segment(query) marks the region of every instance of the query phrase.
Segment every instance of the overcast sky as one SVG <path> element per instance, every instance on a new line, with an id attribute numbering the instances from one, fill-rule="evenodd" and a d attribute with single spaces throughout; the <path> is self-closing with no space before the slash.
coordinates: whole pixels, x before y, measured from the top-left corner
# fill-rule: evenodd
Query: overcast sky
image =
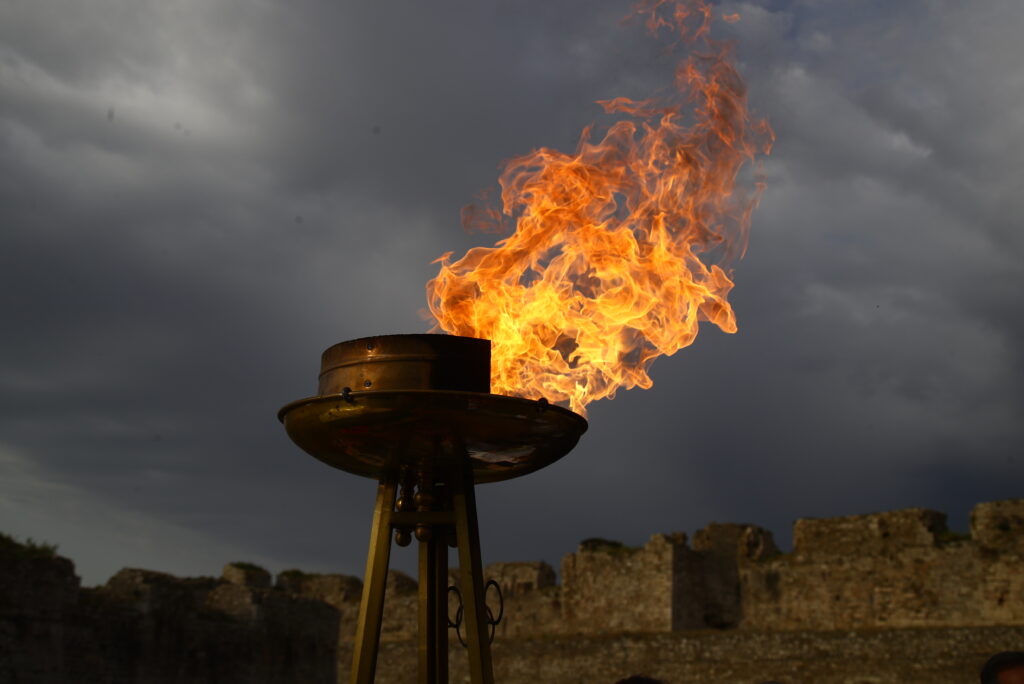
<path id="1" fill-rule="evenodd" d="M 320 351 L 336 342 L 372 334 L 426 332 L 424 285 L 436 272 L 435 257 L 495 239 L 462 232 L 458 211 L 497 179 L 501 162 L 541 146 L 571 150 L 582 127 L 600 117 L 596 99 L 645 95 L 669 75 L 673 64 L 638 26 L 620 25 L 627 2 L 347 2 L 336 0 L 5 0 L 0 15 L 0 531 L 54 543 L 76 563 L 85 584 L 98 584 L 125 565 L 189 575 L 216 574 L 228 560 L 249 560 L 269 567 L 363 574 L 374 484 L 318 463 L 290 443 L 274 414 L 283 403 L 315 393 Z M 696 530 L 712 521 L 758 523 L 787 545 L 793 519 L 922 506 L 944 510 L 960 530 L 974 502 L 1024 496 L 1024 6 L 1018 0 L 784 1 L 721 3 L 721 13 L 740 12 L 741 22 L 716 27 L 734 40 L 753 109 L 768 119 L 779 137 L 764 167 L 769 184 L 753 220 L 749 250 L 735 271 L 736 336 L 705 325 L 693 346 L 654 363 L 654 386 L 589 406 L 590 429 L 570 456 L 537 474 L 479 490 L 484 561 L 558 560 L 586 537 L 603 536 L 639 545 L 653 533 Z M 414 568 L 412 550 L 394 555 L 398 568 Z"/>

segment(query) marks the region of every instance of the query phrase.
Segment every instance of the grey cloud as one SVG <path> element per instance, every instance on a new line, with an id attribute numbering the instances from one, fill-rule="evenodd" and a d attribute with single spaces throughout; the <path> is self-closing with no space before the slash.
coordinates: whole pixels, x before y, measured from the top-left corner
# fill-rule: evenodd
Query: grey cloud
<path id="1" fill-rule="evenodd" d="M 583 124 L 602 120 L 592 101 L 616 95 L 643 96 L 671 70 L 672 61 L 636 27 L 620 26 L 626 3 L 498 3 L 424 8 L 421 4 L 249 3 L 223 0 L 185 5 L 135 2 L 7 4 L 0 11 L 0 310 L 4 323 L 0 364 L 0 443 L 19 484 L 4 510 L 6 531 L 52 540 L 78 553 L 91 583 L 127 564 L 164 563 L 160 543 L 198 548 L 175 572 L 211 572 L 241 553 L 271 565 L 360 571 L 373 483 L 328 470 L 291 446 L 273 415 L 280 404 L 313 393 L 319 352 L 334 342 L 367 334 L 422 331 L 423 288 L 437 256 L 493 238 L 461 233 L 457 210 L 494 183 L 499 162 L 542 145 L 571 149 Z M 948 509 L 958 521 L 973 500 L 1020 495 L 1022 341 L 1019 161 L 1021 93 L 1010 60 L 1024 13 L 1010 0 L 969 10 L 927 3 L 727 3 L 744 18 L 729 26 L 754 105 L 779 132 L 747 257 L 736 268 L 737 336 L 704 329 L 693 347 L 654 364 L 655 387 L 591 406 L 591 428 L 575 452 L 539 474 L 480 489 L 487 560 L 560 557 L 585 536 L 617 537 L 636 544 L 654 532 L 697 528 L 713 519 L 764 523 L 786 540 L 791 519 L 917 505 Z M 41 491 L 62 498 L 62 510 L 88 510 L 81 523 L 44 513 Z M 95 538 L 95 549 L 62 537 Z"/>

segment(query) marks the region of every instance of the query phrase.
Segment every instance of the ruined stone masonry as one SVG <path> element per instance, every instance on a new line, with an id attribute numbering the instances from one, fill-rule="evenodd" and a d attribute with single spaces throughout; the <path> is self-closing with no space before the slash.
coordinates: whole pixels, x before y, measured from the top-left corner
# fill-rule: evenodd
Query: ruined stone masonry
<path id="1" fill-rule="evenodd" d="M 505 598 L 505 615 L 493 646 L 496 678 L 504 684 L 547 682 L 610 682 L 640 672 L 672 683 L 781 681 L 785 684 L 939 684 L 976 681 L 979 665 L 995 650 L 1024 650 L 1024 499 L 978 504 L 972 512 L 969 536 L 948 532 L 944 513 L 921 509 L 795 522 L 793 552 L 781 554 L 768 531 L 752 525 L 714 523 L 693 534 L 658 534 L 639 549 L 600 539 L 586 540 L 562 561 L 560 585 L 552 567 L 540 561 L 488 565 L 484 575 L 497 581 Z M 125 568 L 99 588 L 80 588 L 72 563 L 47 549 L 0 538 L 0 683 L 231 684 L 245 682 L 346 682 L 362 583 L 357 577 L 284 571 L 273 581 L 267 570 L 243 563 L 228 564 L 219 578 L 177 578 L 158 572 Z M 377 681 L 385 684 L 415 682 L 416 582 L 401 573 L 390 573 Z M 452 682 L 465 681 L 465 655 L 452 637 Z"/>

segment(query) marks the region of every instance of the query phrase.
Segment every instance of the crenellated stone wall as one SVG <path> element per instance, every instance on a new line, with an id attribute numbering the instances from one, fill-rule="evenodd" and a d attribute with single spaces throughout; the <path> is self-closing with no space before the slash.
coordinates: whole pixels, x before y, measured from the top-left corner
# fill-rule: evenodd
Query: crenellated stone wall
<path id="1" fill-rule="evenodd" d="M 562 623 L 559 631 L 580 633 L 623 632 L 660 632 L 673 630 L 673 598 L 677 572 L 682 572 L 683 555 L 687 552 L 685 535 L 656 535 L 644 547 L 632 548 L 604 540 L 586 540 L 576 552 L 565 557 L 562 562 Z"/>
<path id="2" fill-rule="evenodd" d="M 799 520 L 794 526 L 794 552 L 760 560 L 741 559 L 740 584 L 744 629 L 810 630 L 886 627 L 945 627 L 1024 624 L 1024 504 L 1024 500 L 979 504 L 973 511 L 970 538 L 949 533 L 943 513 L 920 509 L 819 520 Z"/>
<path id="3" fill-rule="evenodd" d="M 556 601 L 561 603 L 561 620 L 550 620 L 536 633 L 569 634 L 678 631 L 699 629 L 824 630 L 888 627 L 947 627 L 1024 624 L 1024 510 L 1024 499 L 977 504 L 972 513 L 970 535 L 958 535 L 947 530 L 945 514 L 923 508 L 826 519 L 800 519 L 794 525 L 794 551 L 780 554 L 769 532 L 754 525 L 713 523 L 695 533 L 691 545 L 684 534 L 656 535 L 643 547 L 631 548 L 602 540 L 589 540 L 563 560 L 561 595 L 552 591 L 544 603 L 548 615 Z"/>
<path id="4" fill-rule="evenodd" d="M 94 683 L 184 684 L 287 683 L 335 684 L 338 612 L 325 603 L 275 591 L 252 581 L 252 575 L 230 565 L 225 568 L 226 579 L 206 578 L 182 579 L 164 573 L 134 569 L 122 569 L 102 587 L 81 589 L 71 562 L 52 553 L 0 538 L 0 682 L 41 684 Z"/>
<path id="5" fill-rule="evenodd" d="M 655 535 L 641 548 L 599 539 L 586 540 L 562 561 L 561 585 L 556 583 L 553 568 L 543 563 L 500 563 L 485 567 L 485 577 L 496 579 L 504 594 L 504 619 L 495 632 L 500 644 L 541 638 L 576 641 L 585 636 L 724 630 L 738 635 L 791 632 L 815 634 L 834 631 L 921 628 L 939 629 L 1024 625 L 1024 557 L 1024 500 L 982 503 L 974 508 L 970 536 L 949 533 L 943 513 L 920 509 L 826 519 L 801 519 L 794 524 L 794 551 L 780 554 L 770 532 L 754 525 L 713 523 L 695 533 L 691 542 L 685 534 Z M 388 642 L 409 641 L 415 634 L 415 585 L 410 579 L 402 595 L 388 598 L 383 639 Z M 351 626 L 342 626 L 338 666 L 342 680 L 347 668 L 358 598 L 358 580 L 336 576 L 330 580 L 353 587 L 336 606 Z M 450 582 L 456 584 L 458 570 L 452 570 Z M 488 600 L 496 611 L 494 595 Z"/>
<path id="6" fill-rule="evenodd" d="M 780 554 L 769 532 L 753 525 L 712 523 L 689 538 L 683 533 L 660 534 L 635 549 L 602 539 L 587 540 L 563 559 L 560 585 L 552 567 L 543 562 L 495 563 L 484 569 L 504 595 L 504 617 L 496 632 L 494 659 L 497 677 L 503 684 L 612 681 L 630 674 L 647 673 L 673 683 L 776 680 L 790 684 L 935 684 L 968 681 L 988 653 L 1020 647 L 1024 629 L 1024 505 L 1024 499 L 977 504 L 972 513 L 970 535 L 949 533 L 944 514 L 924 509 L 795 521 L 793 552 Z M 346 682 L 363 582 L 351 576 L 284 571 L 273 579 L 264 569 L 244 563 L 228 564 L 219 578 L 180 578 L 149 570 L 123 569 L 101 587 L 81 589 L 72 563 L 44 547 L 18 544 L 0 535 L 0 682 L 108 684 Z M 414 682 L 417 587 L 414 579 L 393 570 L 388 577 L 378 683 Z M 452 673 L 461 682 L 466 658 L 452 634 Z M 457 584 L 458 569 L 449 572 L 449 584 Z M 498 598 L 491 592 L 488 603 L 496 611 Z"/>

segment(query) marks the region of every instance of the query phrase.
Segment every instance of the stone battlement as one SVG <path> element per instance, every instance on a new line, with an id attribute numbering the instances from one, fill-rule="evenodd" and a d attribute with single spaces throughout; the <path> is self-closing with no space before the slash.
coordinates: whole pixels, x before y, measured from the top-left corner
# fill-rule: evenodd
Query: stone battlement
<path id="1" fill-rule="evenodd" d="M 954 627 L 1024 625 L 1024 573 L 1016 572 L 1024 557 L 1024 499 L 977 504 L 973 512 L 970 536 L 949 532 L 945 514 L 921 508 L 824 519 L 801 519 L 794 523 L 794 551 L 784 554 L 778 550 L 769 531 L 754 525 L 713 523 L 694 533 L 692 541 L 684 533 L 656 534 L 642 547 L 629 547 L 609 540 L 589 539 L 561 561 L 561 584 L 556 584 L 554 570 L 543 562 L 491 564 L 485 568 L 485 577 L 497 579 L 504 592 L 506 617 L 496 633 L 505 638 L 598 634 L 649 633 L 711 629 L 776 631 L 864 629 L 886 627 Z M 406 639 L 415 633 L 415 606 L 396 597 L 386 613 L 384 639 Z M 345 614 L 354 617 L 358 597 L 353 595 L 348 604 L 333 603 Z M 351 638 L 351 629 L 341 629 L 342 640 Z"/>
<path id="2" fill-rule="evenodd" d="M 799 519 L 793 526 L 793 554 L 800 557 L 819 558 L 834 556 L 867 555 L 893 553 L 912 548 L 933 547 L 938 543 L 937 538 L 947 531 L 945 514 L 931 510 L 917 508 L 890 512 L 821 519 Z"/>
<path id="3" fill-rule="evenodd" d="M 506 607 L 513 614 L 522 616 L 518 627 L 513 621 L 499 632 L 505 636 L 664 632 L 711 628 L 779 631 L 860 629 L 884 627 L 948 627 L 1024 625 L 1024 573 L 1017 572 L 1024 558 L 1024 499 L 977 504 L 972 512 L 970 536 L 949 532 L 944 512 L 915 509 L 823 519 L 800 519 L 794 525 L 794 550 L 780 554 L 770 532 L 754 525 L 713 523 L 695 533 L 691 543 L 684 533 L 654 535 L 643 547 L 630 548 L 605 540 L 588 540 L 562 560 L 562 584 L 535 595 L 523 591 L 509 597 Z M 531 620 L 529 615 L 543 616 L 543 621 Z"/>
<path id="4" fill-rule="evenodd" d="M 972 513 L 970 537 L 948 532 L 944 513 L 920 509 L 818 520 L 799 520 L 794 526 L 794 553 L 769 558 L 760 563 L 742 562 L 739 567 L 744 618 L 741 626 L 758 629 L 841 629 L 883 627 L 946 627 L 1024 624 L 1024 575 L 1018 571 L 1024 558 L 1024 499 L 977 504 Z"/>
<path id="5" fill-rule="evenodd" d="M 588 539 L 562 560 L 560 585 L 551 566 L 542 562 L 495 563 L 484 568 L 505 596 L 505 617 L 496 632 L 495 664 L 505 683 L 535 682 L 542 671 L 561 681 L 597 681 L 598 674 L 652 662 L 648 672 L 673 681 L 740 681 L 730 653 L 744 651 L 744 663 L 762 663 L 783 682 L 831 682 L 955 682 L 984 661 L 986 639 L 1012 644 L 1024 626 L 1024 499 L 977 504 L 972 512 L 970 535 L 950 533 L 943 513 L 923 509 L 795 521 L 793 552 L 781 554 L 768 531 L 754 525 L 713 523 L 692 534 L 656 534 L 640 548 L 600 539 Z M 355 577 L 287 570 L 273 580 L 267 570 L 245 563 L 228 563 L 220 578 L 180 578 L 150 570 L 122 569 L 102 587 L 81 589 L 72 564 L 46 547 L 23 545 L 0 536 L 0 681 L 64 682 L 345 682 L 363 582 Z M 417 588 L 413 579 L 395 570 L 389 574 L 382 637 L 384 652 L 395 655 L 382 666 L 380 682 L 403 682 L 415 655 L 410 643 L 416 632 Z M 826 670 L 813 660 L 830 648 L 837 663 L 858 647 L 875 656 L 891 646 L 893 661 L 872 663 L 872 679 L 851 679 L 862 658 Z M 909 652 L 932 653 L 919 662 L 901 655 Z M 459 650 L 453 643 L 453 672 L 459 672 Z M 612 642 L 617 650 L 626 660 L 608 660 Z M 720 649 L 719 661 L 708 657 L 708 649 Z"/>

